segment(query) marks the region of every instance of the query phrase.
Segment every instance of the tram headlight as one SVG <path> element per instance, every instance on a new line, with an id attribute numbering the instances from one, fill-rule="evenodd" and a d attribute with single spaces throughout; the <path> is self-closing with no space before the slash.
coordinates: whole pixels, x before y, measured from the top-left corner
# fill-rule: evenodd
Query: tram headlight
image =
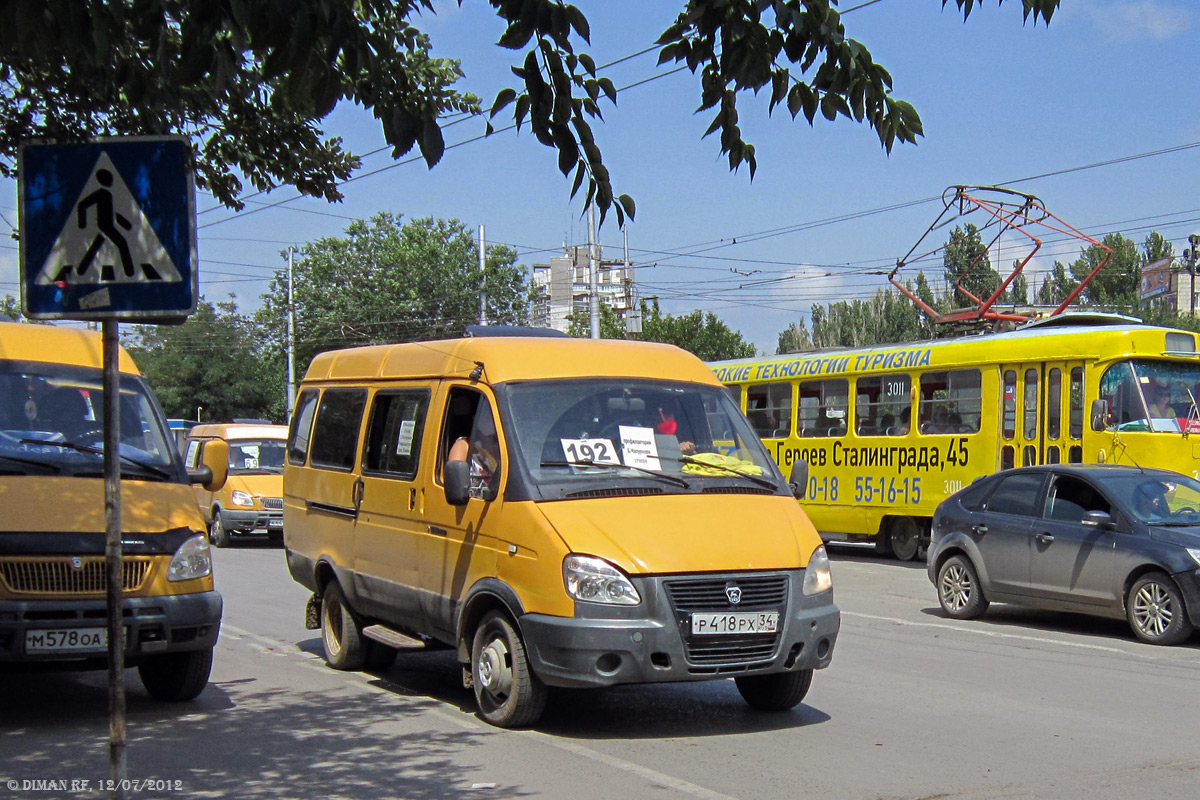
<path id="1" fill-rule="evenodd" d="M 814 595 L 832 589 L 832 576 L 830 568 L 830 563 L 825 549 L 822 544 L 816 548 L 809 560 L 805 573 L 802 589 L 804 595 Z"/>

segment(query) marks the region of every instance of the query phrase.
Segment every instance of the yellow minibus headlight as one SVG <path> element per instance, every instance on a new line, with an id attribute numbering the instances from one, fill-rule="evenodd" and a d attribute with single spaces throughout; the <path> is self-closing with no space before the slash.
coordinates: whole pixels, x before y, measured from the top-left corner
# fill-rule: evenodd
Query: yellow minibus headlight
<path id="1" fill-rule="evenodd" d="M 636 605 L 640 603 L 640 596 L 630 580 L 617 568 L 602 559 L 590 556 L 571 554 L 564 559 L 563 566 L 564 579 L 567 593 L 574 599 L 586 602 L 619 605 Z"/>
<path id="2" fill-rule="evenodd" d="M 816 548 L 810 558 L 806 569 L 802 587 L 803 595 L 814 595 L 832 589 L 832 578 L 829 559 L 823 545 Z"/>
<path id="3" fill-rule="evenodd" d="M 231 495 L 231 500 L 234 505 L 250 507 L 254 507 L 254 499 L 252 495 L 240 490 L 234 490 Z"/>
<path id="4" fill-rule="evenodd" d="M 209 544 L 205 535 L 201 534 L 187 539 L 176 551 L 169 565 L 167 576 L 168 580 L 173 582 L 189 580 L 206 577 L 212 573 L 212 565 Z"/>

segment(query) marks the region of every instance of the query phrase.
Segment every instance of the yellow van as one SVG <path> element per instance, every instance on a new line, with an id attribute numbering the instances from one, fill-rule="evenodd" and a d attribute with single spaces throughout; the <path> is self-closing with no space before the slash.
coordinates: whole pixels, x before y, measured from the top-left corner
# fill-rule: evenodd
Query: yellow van
<path id="1" fill-rule="evenodd" d="M 227 479 L 222 487 L 213 491 L 201 485 L 194 486 L 198 505 L 208 526 L 210 544 L 219 547 L 228 546 L 234 537 L 269 537 L 270 541 L 281 542 L 283 529 L 282 494 L 284 453 L 288 428 L 282 425 L 272 425 L 263 421 L 197 425 L 190 430 L 184 449 L 185 466 L 192 470 L 203 462 L 203 451 L 209 442 L 222 442 L 229 452 Z"/>
<path id="2" fill-rule="evenodd" d="M 826 553 L 785 479 L 728 393 L 699 359 L 671 345 L 529 336 L 480 336 L 458 340 L 368 347 L 325 353 L 313 359 L 298 396 L 290 430 L 284 481 L 285 548 L 292 577 L 315 593 L 307 612 L 308 627 L 321 629 L 326 659 L 335 669 L 386 668 L 399 647 L 454 646 L 483 718 L 503 728 L 531 724 L 545 707 L 548 688 L 733 678 L 743 697 L 755 708 L 783 711 L 804 699 L 815 669 L 829 666 L 839 626 Z"/>
<path id="3" fill-rule="evenodd" d="M 0 670 L 99 669 L 107 666 L 105 549 L 106 531 L 103 439 L 102 342 L 97 333 L 40 325 L 0 323 L 0 532 Z M 146 690 L 158 700 L 190 700 L 207 685 L 221 620 L 222 598 L 214 589 L 209 549 L 189 481 L 205 481 L 215 488 L 223 479 L 225 458 L 187 474 L 154 395 L 125 351 L 120 352 L 120 444 L 126 665 L 137 668 Z"/>

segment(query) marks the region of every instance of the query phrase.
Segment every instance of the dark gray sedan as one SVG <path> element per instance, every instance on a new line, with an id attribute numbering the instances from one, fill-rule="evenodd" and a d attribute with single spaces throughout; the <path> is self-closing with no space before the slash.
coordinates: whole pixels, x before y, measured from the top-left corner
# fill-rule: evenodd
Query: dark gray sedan
<path id="1" fill-rule="evenodd" d="M 927 569 L 943 610 L 955 619 L 978 619 L 993 601 L 1127 619 L 1136 637 L 1146 642 L 1163 645 L 1184 642 L 1200 624 L 1200 481 L 1171 471 L 1120 466 L 1062 464 L 1009 470 L 980 479 L 942 502 L 934 514 Z"/>

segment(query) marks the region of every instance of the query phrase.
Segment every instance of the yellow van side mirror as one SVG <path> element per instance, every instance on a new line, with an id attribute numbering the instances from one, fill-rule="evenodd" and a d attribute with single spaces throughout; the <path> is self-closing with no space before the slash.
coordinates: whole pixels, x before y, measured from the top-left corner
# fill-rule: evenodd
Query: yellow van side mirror
<path id="1" fill-rule="evenodd" d="M 201 467 L 189 474 L 189 479 L 194 483 L 200 483 L 207 491 L 218 491 L 225 483 L 228 476 L 229 454 L 229 447 L 225 441 L 215 439 L 205 442 L 201 454 Z"/>

